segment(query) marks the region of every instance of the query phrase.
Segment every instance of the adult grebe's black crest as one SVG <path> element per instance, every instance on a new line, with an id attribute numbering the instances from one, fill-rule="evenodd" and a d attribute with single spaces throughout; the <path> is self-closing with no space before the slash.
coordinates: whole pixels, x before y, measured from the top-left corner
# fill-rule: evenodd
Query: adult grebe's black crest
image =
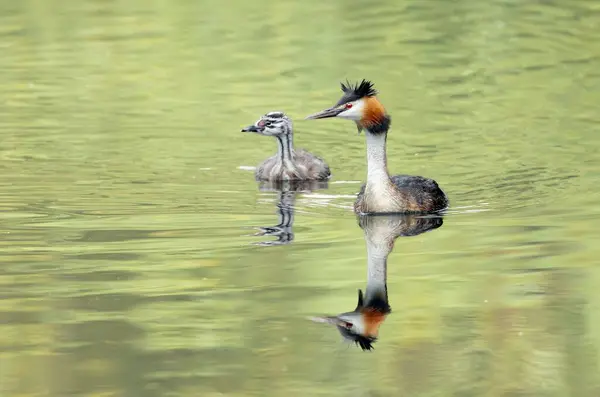
<path id="1" fill-rule="evenodd" d="M 345 103 L 354 101 L 364 97 L 376 96 L 378 93 L 374 87 L 373 83 L 367 80 L 363 79 L 360 83 L 355 83 L 354 85 L 348 81 L 340 83 L 342 91 L 344 92 L 344 96 L 339 100 L 338 105 Z"/>

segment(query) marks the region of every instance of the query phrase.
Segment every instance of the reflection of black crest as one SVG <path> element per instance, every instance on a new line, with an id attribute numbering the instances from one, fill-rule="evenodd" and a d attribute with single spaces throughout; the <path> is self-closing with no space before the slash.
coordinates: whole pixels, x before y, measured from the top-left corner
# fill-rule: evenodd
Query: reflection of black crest
<path id="1" fill-rule="evenodd" d="M 341 82 L 341 88 L 344 94 L 340 100 L 337 104 L 338 106 L 345 103 L 354 101 L 367 96 L 374 96 L 378 94 L 374 87 L 373 83 L 364 79 L 359 83 L 353 85 L 348 81 L 345 83 Z"/>
<path id="2" fill-rule="evenodd" d="M 379 311 L 384 314 L 387 314 L 391 312 L 391 308 L 388 303 L 385 297 L 379 296 L 374 297 L 365 303 L 362 290 L 358 289 L 358 302 L 354 312 L 359 312 L 364 309 Z M 353 342 L 360 347 L 363 351 L 372 350 L 374 349 L 373 344 L 377 341 L 377 337 L 366 336 L 352 332 L 350 329 L 337 325 L 337 328 L 341 335 L 347 340 Z"/>
<path id="3" fill-rule="evenodd" d="M 375 343 L 378 338 L 368 336 L 364 336 L 353 332 L 351 330 L 339 325 L 336 326 L 338 330 L 344 339 L 353 342 L 359 346 L 363 351 L 368 350 L 373 350 L 373 343 Z"/>
<path id="4" fill-rule="evenodd" d="M 353 341 L 357 345 L 364 351 L 369 351 L 374 349 L 373 345 L 376 341 L 376 338 L 372 337 L 368 337 L 358 334 L 354 334 L 350 332 L 344 328 L 340 328 L 340 332 L 345 339 Z"/>

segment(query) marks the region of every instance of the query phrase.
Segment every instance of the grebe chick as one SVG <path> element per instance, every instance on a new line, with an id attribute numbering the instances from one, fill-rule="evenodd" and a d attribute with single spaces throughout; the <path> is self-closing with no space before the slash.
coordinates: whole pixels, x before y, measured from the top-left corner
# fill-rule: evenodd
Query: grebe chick
<path id="1" fill-rule="evenodd" d="M 353 86 L 349 82 L 340 84 L 344 94 L 335 106 L 307 117 L 305 119 L 318 119 L 336 117 L 355 121 L 359 133 L 365 129 L 367 148 L 367 182 L 362 186 L 354 205 L 355 212 L 360 214 L 379 213 L 426 213 L 439 211 L 448 207 L 448 199 L 435 180 L 419 176 L 400 175 L 390 176 L 387 169 L 386 146 L 387 134 L 392 120 L 377 97 L 377 93 L 371 82 L 363 79 L 362 82 Z"/>
<path id="2" fill-rule="evenodd" d="M 328 180 L 331 174 L 329 167 L 323 159 L 312 154 L 302 149 L 295 149 L 293 146 L 293 136 L 292 121 L 282 112 L 275 111 L 267 113 L 263 116 L 254 124 L 242 129 L 242 132 L 253 132 L 262 135 L 276 137 L 279 149 L 277 154 L 267 159 L 257 167 L 255 174 L 256 179 L 260 181 L 299 180 Z"/>

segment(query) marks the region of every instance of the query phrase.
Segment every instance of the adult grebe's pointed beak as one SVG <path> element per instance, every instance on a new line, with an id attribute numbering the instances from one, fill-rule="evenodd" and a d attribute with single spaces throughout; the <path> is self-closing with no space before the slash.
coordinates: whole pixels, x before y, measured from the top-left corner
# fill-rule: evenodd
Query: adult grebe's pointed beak
<path id="1" fill-rule="evenodd" d="M 306 117 L 305 120 L 314 119 L 319 119 L 335 117 L 345 109 L 342 107 L 332 107 L 334 108 L 329 108 Z"/>
<path id="2" fill-rule="evenodd" d="M 337 325 L 339 321 L 337 317 L 335 316 L 317 316 L 313 317 L 308 317 L 307 319 L 316 323 L 323 323 L 328 324 Z"/>

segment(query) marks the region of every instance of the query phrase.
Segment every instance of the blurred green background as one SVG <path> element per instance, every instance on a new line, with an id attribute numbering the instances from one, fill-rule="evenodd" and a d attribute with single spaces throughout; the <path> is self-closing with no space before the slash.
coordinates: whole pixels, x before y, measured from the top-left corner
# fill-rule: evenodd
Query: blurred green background
<path id="1" fill-rule="evenodd" d="M 524 1 L 508 0 L 348 1 L 0 0 L 0 396 L 412 396 L 501 397 L 554 396 L 597 397 L 600 393 L 600 326 L 598 201 L 600 130 L 600 3 L 587 0 Z M 440 183 L 452 202 L 442 228 L 415 237 L 399 238 L 389 259 L 388 286 L 392 313 L 382 327 L 374 353 L 343 345 L 336 330 L 306 321 L 305 316 L 352 310 L 366 278 L 366 254 L 363 236 L 350 207 L 366 173 L 364 135 L 357 136 L 354 124 L 340 120 L 304 121 L 304 117 L 338 101 L 340 80 L 372 79 L 393 121 L 388 140 L 389 171 L 432 177 Z M 278 150 L 273 140 L 239 131 L 270 110 L 283 110 L 294 120 L 296 145 L 326 158 L 334 174 L 327 190 L 297 194 L 293 244 L 270 247 L 257 246 L 256 227 L 277 225 L 277 192 L 259 191 L 250 169 Z"/>

